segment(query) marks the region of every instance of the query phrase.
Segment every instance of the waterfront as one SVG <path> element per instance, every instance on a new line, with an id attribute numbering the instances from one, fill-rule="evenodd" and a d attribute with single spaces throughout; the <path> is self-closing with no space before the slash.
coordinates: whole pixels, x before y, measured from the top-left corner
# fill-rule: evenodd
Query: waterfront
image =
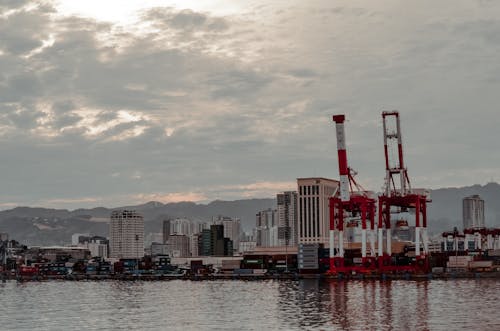
<path id="1" fill-rule="evenodd" d="M 461 329 L 489 330 L 500 329 L 499 302 L 500 281 L 492 279 L 463 279 L 459 280 L 408 281 L 327 281 L 311 280 L 289 281 L 213 281 L 197 282 L 176 280 L 167 282 L 128 282 L 122 281 L 84 282 L 63 282 L 59 281 L 19 283 L 12 281 L 0 284 L 2 303 L 0 318 L 2 330 L 161 330 L 363 330 L 434 330 Z"/>

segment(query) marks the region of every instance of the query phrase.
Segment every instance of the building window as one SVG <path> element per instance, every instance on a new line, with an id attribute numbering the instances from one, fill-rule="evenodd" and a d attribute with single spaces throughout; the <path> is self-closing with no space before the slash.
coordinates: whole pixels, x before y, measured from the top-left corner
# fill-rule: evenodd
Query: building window
<path id="1" fill-rule="evenodd" d="M 312 211 L 312 218 L 313 232 L 313 236 L 316 237 L 317 237 L 316 217 L 315 199 L 316 198 L 312 198 L 312 203 L 311 207 Z M 313 188 L 314 190 L 314 187 Z"/>
<path id="2" fill-rule="evenodd" d="M 311 237 L 312 234 L 311 229 L 312 231 L 311 213 L 311 199 L 309 196 L 307 199 L 307 210 L 308 228 L 308 237 Z M 310 186 L 309 187 L 310 189 Z"/>
<path id="3" fill-rule="evenodd" d="M 301 238 L 303 235 L 304 237 L 304 229 L 303 212 L 303 204 L 302 202 L 303 198 L 300 198 L 299 201 L 299 219 L 300 217 L 299 223 L 300 227 L 299 228 Z"/>
<path id="4" fill-rule="evenodd" d="M 317 197 L 315 198 L 316 202 L 316 223 L 317 229 L 318 229 L 320 229 L 320 225 L 319 221 L 320 219 L 319 214 L 320 216 L 319 207 L 319 197 Z M 318 237 L 319 235 L 320 237 L 320 231 L 318 230 Z"/>

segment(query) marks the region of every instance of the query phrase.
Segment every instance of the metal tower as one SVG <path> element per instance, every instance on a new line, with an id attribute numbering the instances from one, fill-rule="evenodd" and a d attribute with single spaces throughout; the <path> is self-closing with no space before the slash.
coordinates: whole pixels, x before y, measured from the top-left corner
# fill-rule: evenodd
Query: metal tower
<path id="1" fill-rule="evenodd" d="M 333 120 L 336 124 L 336 130 L 340 184 L 340 198 L 337 194 L 329 199 L 330 213 L 330 273 L 343 273 L 352 271 L 365 272 L 375 267 L 374 246 L 374 240 L 372 240 L 372 256 L 367 257 L 367 221 L 370 221 L 370 232 L 374 235 L 375 215 L 376 201 L 373 197 L 373 193 L 364 190 L 354 179 L 355 172 L 348 166 L 346 148 L 344 127 L 345 115 L 334 115 Z M 361 220 L 362 245 L 361 249 L 362 259 L 362 264 L 357 266 L 352 266 L 346 267 L 344 263 L 344 226 L 346 222 L 354 222 L 358 226 L 358 220 Z M 335 242 L 335 234 L 338 233 L 338 238 Z"/>
<path id="2" fill-rule="evenodd" d="M 386 172 L 384 192 L 379 198 L 378 244 L 379 268 L 391 268 L 390 257 L 392 253 L 391 215 L 397 215 L 410 210 L 414 211 L 415 217 L 415 254 L 417 261 L 415 266 L 420 270 L 424 270 L 427 265 L 428 244 L 427 231 L 427 224 L 426 203 L 430 202 L 427 191 L 420 189 L 412 189 L 403 156 L 401 128 L 399 115 L 400 114 L 396 111 L 382 113 L 384 136 L 384 147 L 386 166 Z M 383 245 L 384 227 L 385 227 L 386 242 L 385 253 Z M 423 250 L 421 250 L 421 242 L 423 242 Z"/>

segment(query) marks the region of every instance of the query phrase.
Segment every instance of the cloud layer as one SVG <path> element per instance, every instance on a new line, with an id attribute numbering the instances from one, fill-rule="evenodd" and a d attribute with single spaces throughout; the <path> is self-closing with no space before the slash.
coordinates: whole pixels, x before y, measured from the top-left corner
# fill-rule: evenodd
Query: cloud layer
<path id="1" fill-rule="evenodd" d="M 60 14 L 51 2 L 0 1 L 0 175 L 3 183 L 0 198 L 4 205 L 33 204 L 68 207 L 127 204 L 150 198 L 164 201 L 228 199 L 273 195 L 278 191 L 294 187 L 294 178 L 312 176 L 337 177 L 336 150 L 331 114 L 345 112 L 350 165 L 359 171 L 359 180 L 367 189 L 380 190 L 384 175 L 380 111 L 387 109 L 401 110 L 407 164 L 415 187 L 459 186 L 487 182 L 500 174 L 500 154 L 495 152 L 500 120 L 497 109 L 500 65 L 497 61 L 500 5 L 487 1 L 420 2 L 411 4 L 388 1 L 375 5 L 363 0 L 340 4 L 324 1 L 265 4 L 255 1 L 239 14 L 224 16 L 171 7 L 143 8 L 136 24 L 127 26 Z"/>

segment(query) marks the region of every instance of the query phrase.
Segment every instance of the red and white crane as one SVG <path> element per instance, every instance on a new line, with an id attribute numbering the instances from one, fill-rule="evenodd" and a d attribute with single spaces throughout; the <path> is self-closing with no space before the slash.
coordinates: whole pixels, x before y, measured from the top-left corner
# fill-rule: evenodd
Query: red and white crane
<path id="1" fill-rule="evenodd" d="M 379 266 L 388 264 L 387 261 L 390 257 L 392 253 L 391 245 L 392 241 L 391 226 L 391 215 L 397 214 L 398 216 L 413 209 L 415 216 L 415 255 L 417 260 L 425 258 L 428 253 L 427 222 L 426 203 L 430 202 L 427 191 L 420 189 L 412 189 L 404 160 L 401 129 L 399 113 L 396 111 L 382 113 L 384 136 L 384 148 L 386 168 L 386 172 L 384 192 L 379 198 L 378 246 Z M 383 250 L 383 244 L 384 228 L 385 226 L 386 244 L 386 251 Z M 423 250 L 421 250 L 421 241 L 423 244 Z"/>
<path id="2" fill-rule="evenodd" d="M 363 271 L 371 266 L 375 266 L 374 256 L 367 257 L 367 221 L 370 221 L 370 229 L 373 234 L 375 223 L 375 215 L 376 201 L 373 197 L 373 192 L 366 191 L 354 180 L 354 173 L 348 165 L 347 157 L 344 125 L 345 119 L 345 115 L 334 115 L 333 120 L 336 124 L 336 131 L 340 185 L 340 194 L 334 196 L 329 199 L 330 214 L 330 272 Z M 345 222 L 361 219 L 361 223 L 362 245 L 361 249 L 362 261 L 362 266 L 353 266 L 346 268 L 344 264 L 344 228 Z M 339 236 L 335 241 L 335 234 Z"/>

